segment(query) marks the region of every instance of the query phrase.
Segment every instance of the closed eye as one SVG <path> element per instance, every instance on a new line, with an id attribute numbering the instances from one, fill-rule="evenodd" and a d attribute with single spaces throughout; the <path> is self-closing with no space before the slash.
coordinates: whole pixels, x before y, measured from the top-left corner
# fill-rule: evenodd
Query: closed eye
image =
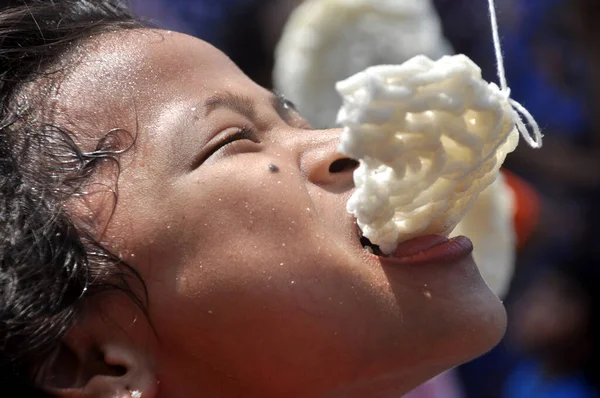
<path id="1" fill-rule="evenodd" d="M 208 156 L 212 155 L 217 151 L 231 143 L 238 140 L 249 140 L 258 143 L 260 142 L 257 137 L 257 135 L 253 129 L 249 127 L 243 127 L 238 129 L 234 134 L 227 136 L 222 140 L 213 148 Z"/>
<path id="2" fill-rule="evenodd" d="M 257 132 L 251 127 L 246 126 L 239 128 L 232 128 L 225 130 L 221 135 L 224 137 L 205 154 L 201 158 L 194 162 L 193 169 L 197 168 L 209 158 L 217 153 L 226 149 L 234 143 L 243 140 L 248 140 L 256 143 L 260 143 Z"/>

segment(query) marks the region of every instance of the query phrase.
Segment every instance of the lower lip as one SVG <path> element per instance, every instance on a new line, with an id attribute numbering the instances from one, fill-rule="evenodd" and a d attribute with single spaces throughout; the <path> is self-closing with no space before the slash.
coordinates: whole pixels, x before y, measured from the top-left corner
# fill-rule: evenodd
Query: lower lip
<path id="1" fill-rule="evenodd" d="M 470 239 L 463 236 L 459 236 L 449 239 L 445 237 L 437 235 L 429 235 L 412 239 L 401 243 L 391 255 L 383 258 L 387 262 L 400 265 L 415 265 L 449 263 L 455 262 L 465 258 L 471 254 L 473 250 L 473 245 Z"/>

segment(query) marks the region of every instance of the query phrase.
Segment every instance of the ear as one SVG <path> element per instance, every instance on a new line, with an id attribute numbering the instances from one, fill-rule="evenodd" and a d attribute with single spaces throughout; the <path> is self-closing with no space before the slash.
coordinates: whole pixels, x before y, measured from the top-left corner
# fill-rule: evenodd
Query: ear
<path id="1" fill-rule="evenodd" d="M 122 327 L 112 321 L 98 316 L 77 323 L 62 341 L 59 347 L 38 373 L 37 384 L 44 390 L 54 396 L 62 398 L 155 398 L 157 394 L 157 382 L 150 359 L 150 350 L 136 339 L 136 326 Z"/>

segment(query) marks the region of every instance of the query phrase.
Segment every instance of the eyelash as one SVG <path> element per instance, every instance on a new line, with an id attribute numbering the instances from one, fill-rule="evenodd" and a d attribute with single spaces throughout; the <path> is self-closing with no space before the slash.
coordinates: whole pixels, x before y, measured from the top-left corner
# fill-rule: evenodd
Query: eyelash
<path id="1" fill-rule="evenodd" d="M 223 150 L 232 145 L 234 142 L 242 140 L 249 140 L 255 143 L 260 143 L 258 136 L 256 132 L 253 128 L 248 126 L 245 126 L 238 129 L 236 133 L 227 136 L 215 146 L 207 158 L 211 156 L 215 153 Z"/>
<path id="2" fill-rule="evenodd" d="M 258 144 L 260 144 L 259 135 L 253 127 L 249 126 L 242 126 L 234 133 L 226 136 L 205 155 L 200 159 L 195 161 L 191 169 L 195 169 L 216 153 L 219 152 L 225 152 L 225 155 L 229 154 L 233 154 L 241 152 L 236 149 L 237 145 L 241 145 L 236 141 L 248 140 Z M 295 104 L 281 96 L 281 101 L 282 105 L 297 114 L 298 113 Z M 312 130 L 312 127 L 305 121 L 302 125 L 296 127 Z"/>

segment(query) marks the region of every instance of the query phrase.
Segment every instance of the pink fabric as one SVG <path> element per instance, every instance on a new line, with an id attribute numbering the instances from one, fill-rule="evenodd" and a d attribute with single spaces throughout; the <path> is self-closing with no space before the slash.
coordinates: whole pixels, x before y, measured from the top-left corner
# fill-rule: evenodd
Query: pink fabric
<path id="1" fill-rule="evenodd" d="M 449 371 L 432 379 L 418 387 L 411 392 L 403 396 L 402 398 L 463 398 L 464 396 L 461 390 L 460 384 L 453 371 Z"/>

